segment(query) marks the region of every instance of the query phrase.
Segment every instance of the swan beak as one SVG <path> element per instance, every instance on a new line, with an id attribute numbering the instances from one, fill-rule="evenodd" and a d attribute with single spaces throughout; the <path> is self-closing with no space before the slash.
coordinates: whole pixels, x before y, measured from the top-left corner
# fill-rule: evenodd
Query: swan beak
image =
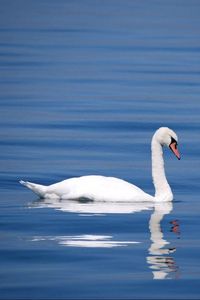
<path id="1" fill-rule="evenodd" d="M 179 160 L 180 160 L 181 156 L 180 158 L 180 154 L 179 151 L 177 147 L 177 143 L 175 142 L 174 142 L 169 145 L 171 146 L 169 146 L 172 151 Z"/>

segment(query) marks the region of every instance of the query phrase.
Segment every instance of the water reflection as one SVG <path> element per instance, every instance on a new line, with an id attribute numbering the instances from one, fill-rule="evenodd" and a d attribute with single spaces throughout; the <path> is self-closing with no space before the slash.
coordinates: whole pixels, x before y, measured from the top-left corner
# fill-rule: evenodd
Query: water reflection
<path id="1" fill-rule="evenodd" d="M 161 227 L 161 222 L 165 216 L 171 212 L 173 208 L 173 202 L 160 203 L 142 202 L 137 203 L 117 202 L 99 202 L 87 201 L 86 199 L 82 199 L 79 201 L 59 200 L 51 199 L 42 199 L 34 202 L 30 204 L 30 207 L 34 207 L 41 208 L 45 207 L 52 208 L 66 212 L 77 213 L 82 216 L 85 215 L 89 216 L 100 215 L 98 216 L 109 214 L 130 214 L 143 211 L 144 210 L 153 210 L 149 221 L 150 239 L 151 243 L 148 251 L 149 255 L 145 258 L 153 275 L 153 279 L 167 279 L 172 278 L 177 275 L 178 267 L 174 259 L 171 254 L 176 251 L 176 248 L 170 246 L 169 242 L 164 237 Z M 32 241 L 52 240 L 63 246 L 72 247 L 83 247 L 106 248 L 128 246 L 131 244 L 141 243 L 138 241 L 120 241 L 114 240 L 113 236 L 89 235 L 82 234 L 84 235 L 64 236 L 60 236 L 54 237 L 50 236 L 42 237 L 34 237 Z M 171 231 L 178 235 L 180 234 L 179 225 L 177 220 L 174 220 L 170 222 L 171 224 Z"/>
<path id="2" fill-rule="evenodd" d="M 136 203 L 122 202 L 98 202 L 88 201 L 85 199 L 81 199 L 80 201 L 76 201 L 49 199 L 42 199 L 44 200 L 39 200 L 34 202 L 30 204 L 30 207 L 47 207 L 52 208 L 66 212 L 68 212 L 91 215 L 108 214 L 112 214 L 110 213 L 116 214 L 121 213 L 119 214 L 132 213 L 139 212 L 143 210 L 149 210 L 153 208 L 154 204 L 150 202 L 140 202 Z"/>
<path id="3" fill-rule="evenodd" d="M 107 214 L 128 214 L 141 211 L 142 210 L 148 210 L 153 208 L 153 203 L 131 203 L 123 202 L 119 203 L 111 202 L 95 202 L 84 199 L 77 201 L 49 199 L 42 199 L 34 202 L 30 204 L 30 207 L 41 207 L 39 208 L 47 207 L 52 208 L 66 212 L 77 213 L 82 216 L 84 215 L 91 216 L 97 215 L 99 216 Z M 41 236 L 33 237 L 32 241 L 49 241 L 47 240 L 56 241 L 60 245 L 70 247 L 76 247 L 99 248 L 108 248 L 129 246 L 135 244 L 139 244 L 139 241 L 116 240 L 114 236 L 107 236 L 87 234 L 88 235 L 82 234 L 84 235 L 64 236 Z"/>
<path id="4" fill-rule="evenodd" d="M 161 227 L 161 222 L 166 214 L 168 214 L 172 211 L 173 207 L 172 202 L 168 202 L 164 203 L 155 203 L 154 210 L 150 218 L 149 225 L 151 244 L 149 248 L 149 256 L 147 256 L 147 262 L 152 270 L 154 280 L 155 279 L 163 279 L 170 278 L 170 276 L 178 271 L 178 267 L 175 262 L 173 257 L 169 255 L 177 250 L 175 248 L 169 247 L 169 242 L 163 238 L 163 233 Z M 172 227 L 172 231 L 174 230 L 175 226 L 179 226 L 176 220 L 172 222 L 173 226 Z"/>
<path id="5" fill-rule="evenodd" d="M 59 245 L 71 247 L 76 247 L 97 248 L 109 248 L 127 246 L 131 244 L 139 244 L 139 242 L 131 241 L 119 241 L 113 240 L 112 236 L 97 235 L 93 235 L 89 234 L 91 235 L 85 235 L 65 236 L 58 236 L 54 237 L 50 236 L 40 237 L 35 237 L 31 240 L 34 241 L 44 241 L 48 240 L 52 241 L 56 241 Z"/>

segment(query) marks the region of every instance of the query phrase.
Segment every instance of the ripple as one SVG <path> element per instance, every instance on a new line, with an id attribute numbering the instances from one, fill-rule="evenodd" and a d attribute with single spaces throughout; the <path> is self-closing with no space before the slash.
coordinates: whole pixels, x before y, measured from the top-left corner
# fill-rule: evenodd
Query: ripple
<path id="1" fill-rule="evenodd" d="M 44 237 L 35 237 L 31 240 L 34 242 L 47 241 L 45 240 L 55 241 L 60 245 L 70 247 L 75 247 L 96 248 L 107 248 L 120 247 L 124 247 L 133 244 L 138 244 L 141 242 L 131 241 L 120 241 L 112 240 L 113 236 L 95 235 L 77 235 L 73 236 L 58 236 L 54 237 L 50 236 Z"/>

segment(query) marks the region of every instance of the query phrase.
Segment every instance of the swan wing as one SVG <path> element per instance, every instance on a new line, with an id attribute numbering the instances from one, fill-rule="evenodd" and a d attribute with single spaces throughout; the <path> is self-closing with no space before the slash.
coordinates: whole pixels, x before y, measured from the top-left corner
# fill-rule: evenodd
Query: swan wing
<path id="1" fill-rule="evenodd" d="M 89 175 L 76 178 L 71 178 L 49 186 L 45 196 L 51 198 L 51 195 L 57 196 L 62 199 L 76 199 L 85 198 L 97 201 L 153 201 L 153 197 L 149 195 L 143 191 L 138 187 L 130 183 L 118 178 L 112 177 L 107 177 L 95 175 Z"/>

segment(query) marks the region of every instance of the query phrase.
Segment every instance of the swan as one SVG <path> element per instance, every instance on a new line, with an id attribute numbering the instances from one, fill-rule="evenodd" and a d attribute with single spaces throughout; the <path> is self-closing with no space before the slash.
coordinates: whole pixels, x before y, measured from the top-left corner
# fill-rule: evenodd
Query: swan
<path id="1" fill-rule="evenodd" d="M 128 182 L 118 178 L 95 175 L 90 175 L 67 179 L 57 183 L 48 186 L 37 184 L 27 181 L 20 180 L 20 183 L 30 189 L 41 198 L 58 199 L 66 199 L 75 200 L 85 198 L 94 201 L 104 201 L 119 202 L 124 201 L 128 202 L 133 201 L 173 201 L 173 195 L 170 187 L 167 181 L 164 168 L 163 151 L 163 146 L 168 146 L 179 160 L 180 158 L 180 154 L 177 147 L 178 141 L 178 137 L 174 131 L 167 127 L 160 127 L 154 134 L 151 141 L 152 163 L 152 175 L 155 188 L 155 196 L 151 196 L 138 187 Z"/>

